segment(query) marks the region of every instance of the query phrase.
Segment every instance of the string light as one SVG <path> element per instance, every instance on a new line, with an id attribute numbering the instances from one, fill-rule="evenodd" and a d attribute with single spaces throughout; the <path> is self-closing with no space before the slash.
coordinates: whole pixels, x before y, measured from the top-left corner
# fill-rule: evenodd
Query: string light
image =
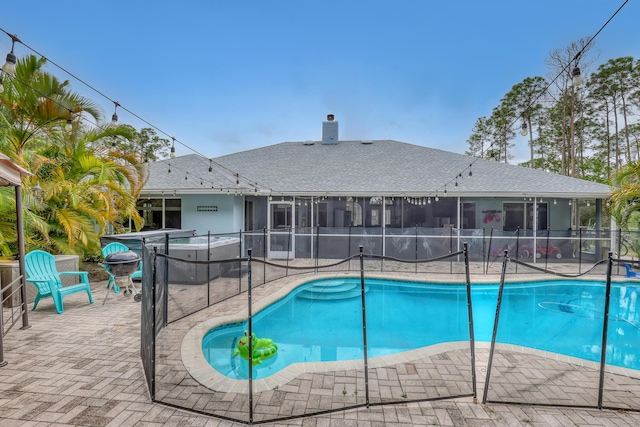
<path id="1" fill-rule="evenodd" d="M 600 28 L 587 42 L 574 57 L 573 59 L 566 64 L 563 68 L 534 99 L 531 100 L 525 111 L 529 110 L 538 100 L 542 95 L 547 92 L 557 79 L 564 74 L 572 63 L 576 62 L 571 74 L 573 86 L 577 87 L 583 83 L 580 69 L 577 65 L 577 61 L 584 51 L 592 44 L 594 40 L 609 23 L 622 9 L 628 2 L 630 0 L 626 0 L 619 7 Z M 491 143 L 486 152 L 490 153 L 491 160 L 494 160 L 495 156 L 494 150 L 492 148 L 495 142 L 495 141 Z M 457 177 L 450 180 L 444 185 L 445 189 L 444 192 L 446 195 L 446 185 L 454 181 Z M 524 121 L 522 127 L 522 132 L 524 132 L 525 126 Z M 469 167 L 478 160 L 478 158 L 476 158 Z M 513 126 L 513 121 L 510 125 Z M 568 202 L 571 206 L 571 201 Z"/>
<path id="2" fill-rule="evenodd" d="M 582 85 L 583 81 L 582 77 L 581 76 L 581 71 L 579 67 L 575 66 L 572 71 L 572 83 L 574 87 L 578 87 Z"/>
<path id="3" fill-rule="evenodd" d="M 170 151 L 170 158 L 175 158 L 175 139 L 176 138 L 172 137 L 172 145 Z"/>
<path id="4" fill-rule="evenodd" d="M 15 36 L 0 28 L 0 30 L 9 36 L 12 40 L 12 46 L 11 51 L 7 56 L 6 61 L 1 70 L 9 75 L 14 75 L 17 58 L 14 52 L 14 46 L 16 41 L 20 43 L 49 62 L 99 94 L 113 102 L 115 106 L 114 114 L 112 117 L 112 123 L 117 120 L 117 115 L 115 112 L 119 106 L 135 117 L 163 134 L 169 135 L 156 126 L 129 110 L 121 106 L 117 101 L 113 101 L 107 96 L 51 60 L 24 43 Z M 629 1 L 625 1 L 599 30 L 585 45 L 573 59 L 577 61 L 580 55 L 593 41 L 596 37 L 604 28 L 620 11 Z M 572 71 L 573 82 L 576 86 L 580 84 L 582 80 L 580 70 L 577 64 Z M 530 104 L 535 103 L 542 93 L 546 92 L 551 85 L 561 75 L 557 75 L 549 84 Z M 171 158 L 175 158 L 175 145 L 176 139 L 172 136 Z M 177 141 L 195 153 L 200 154 L 203 158 L 206 157 L 182 142 Z M 0 75 L 0 93 L 3 89 L 2 78 Z M 237 186 L 239 183 L 239 174 L 235 173 Z M 462 176 L 460 172 L 455 179 L 455 185 L 457 186 L 457 178 Z M 450 180 L 444 187 L 444 193 L 446 196 L 446 185 L 454 180 Z M 563 73 L 570 64 L 567 64 L 562 71 Z M 472 175 L 470 168 L 475 161 L 469 167 L 469 176 Z M 169 165 L 168 171 L 170 175 L 171 170 Z M 435 200 L 438 201 L 437 191 Z M 491 155 L 495 156 L 492 150 Z M 211 169 L 211 158 L 210 161 L 210 171 Z M 489 148 L 493 146 L 492 142 Z M 257 191 L 257 183 L 255 188 Z M 525 127 L 523 122 L 523 128 Z"/>
<path id="5" fill-rule="evenodd" d="M 112 101 L 114 102 L 114 112 L 112 116 L 111 125 L 112 126 L 117 126 L 118 122 L 117 108 L 120 104 L 116 101 Z"/>
<path id="6" fill-rule="evenodd" d="M 70 132 L 73 128 L 72 123 L 72 117 L 71 119 L 72 111 L 70 110 L 68 110 L 68 117 L 66 121 L 65 129 Z"/>
<path id="7" fill-rule="evenodd" d="M 211 176 L 212 174 L 213 169 L 212 168 L 212 161 L 210 158 L 209 161 L 208 175 Z M 256 189 L 257 191 L 257 188 Z"/>
<path id="8" fill-rule="evenodd" d="M 8 74 L 7 71 L 12 71 L 13 58 L 17 59 L 14 53 L 14 46 L 16 41 L 34 53 L 72 77 L 76 80 L 106 99 L 114 103 L 114 113 L 112 117 L 112 124 L 117 124 L 117 107 L 121 108 L 142 122 L 154 129 L 158 132 L 169 137 L 169 134 L 152 123 L 128 109 L 109 97 L 105 94 L 63 67 L 45 56 L 13 35 L 9 33 L 0 27 L 0 31 L 3 32 L 12 39 L 12 46 L 11 53 L 7 55 L 7 70 L 1 70 Z M 223 174 L 228 180 L 233 175 L 241 176 L 223 165 L 216 164 Z M 175 152 L 175 142 L 178 142 L 188 149 L 197 154 L 203 159 L 207 157 L 186 144 L 172 137 L 174 150 Z M 48 96 L 42 93 L 28 84 L 28 82 L 21 82 L 21 83 L 42 95 L 42 99 L 48 99 L 53 102 L 62 107 L 67 108 Z M 100 125 L 93 123 L 85 116 L 79 115 L 79 118 L 95 126 L 100 127 Z M 246 179 L 248 186 L 253 187 L 257 193 L 258 187 L 258 183 L 253 183 Z M 0 83 L 4 83 L 6 79 L 0 71 Z M 0 84 L 0 92 L 4 90 L 3 84 Z M 209 159 L 210 166 L 212 166 L 213 160 Z"/>
<path id="9" fill-rule="evenodd" d="M 3 72 L 11 76 L 15 75 L 17 61 L 17 57 L 14 53 L 14 48 L 16 40 L 20 43 L 22 43 L 16 36 L 5 32 L 12 40 L 12 44 L 11 51 L 7 54 L 5 63 L 2 68 Z"/>

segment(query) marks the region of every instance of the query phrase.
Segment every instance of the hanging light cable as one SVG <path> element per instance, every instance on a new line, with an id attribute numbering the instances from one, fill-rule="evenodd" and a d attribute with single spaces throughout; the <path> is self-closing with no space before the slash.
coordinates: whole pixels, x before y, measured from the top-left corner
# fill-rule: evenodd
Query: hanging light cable
<path id="1" fill-rule="evenodd" d="M 525 112 L 534 105 L 542 94 L 547 92 L 557 79 L 561 77 L 569 68 L 573 62 L 575 65 L 571 72 L 571 78 L 573 86 L 576 87 L 580 86 L 583 82 L 580 69 L 578 66 L 578 60 L 582 53 L 592 44 L 595 39 L 613 19 L 624 7 L 630 0 L 625 0 L 618 8 L 600 28 L 586 43 L 578 52 L 548 84 L 540 93 L 538 96 L 531 100 L 529 106 L 525 108 Z M 490 154 L 491 161 L 495 159 L 495 152 L 492 150 L 493 142 L 486 151 Z M 448 181 L 447 185 L 453 182 L 455 178 Z M 513 127 L 515 121 L 510 123 Z M 476 158 L 473 163 L 479 159 Z M 445 194 L 446 192 L 446 183 L 445 185 Z M 524 123 L 522 127 L 524 131 Z"/>
<path id="2" fill-rule="evenodd" d="M 116 108 L 112 120 L 116 117 L 117 106 L 123 109 L 137 119 L 146 124 L 160 133 L 170 137 L 170 134 L 132 111 L 121 105 L 116 101 L 68 70 L 30 46 L 24 43 L 24 42 L 0 27 L 0 32 L 4 33 L 12 39 L 12 52 L 7 56 L 10 69 L 14 56 L 13 52 L 15 41 L 21 44 L 31 51 L 73 78 L 106 99 L 114 103 Z M 238 174 L 221 164 L 216 164 L 217 168 L 224 177 L 231 179 Z M 186 148 L 199 155 L 204 159 L 209 157 L 204 155 L 188 145 L 172 137 L 173 141 L 181 144 Z M 258 185 L 247 181 L 249 186 L 257 189 Z M 82 120 L 89 121 L 85 116 L 78 116 Z M 43 94 L 43 96 L 57 103 L 55 100 Z M 31 86 L 26 82 L 20 82 L 27 86 Z M 96 126 L 101 126 L 94 123 L 92 124 Z M 247 178 L 239 176 L 244 180 Z M 0 73 L 1 78 L 3 73 Z"/>

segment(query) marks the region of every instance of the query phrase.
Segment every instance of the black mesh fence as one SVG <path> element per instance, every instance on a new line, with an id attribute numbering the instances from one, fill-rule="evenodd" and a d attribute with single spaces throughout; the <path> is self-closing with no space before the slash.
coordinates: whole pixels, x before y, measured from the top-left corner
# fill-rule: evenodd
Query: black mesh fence
<path id="1" fill-rule="evenodd" d="M 409 273 L 415 280 L 391 281 L 376 276 L 388 265 L 408 262 L 362 252 L 342 260 L 326 260 L 316 263 L 276 262 L 252 257 L 252 251 L 239 258 L 202 261 L 175 257 L 176 249 L 150 244 L 145 251 L 145 276 L 143 293 L 156 298 L 144 298 L 142 355 L 148 382 L 154 401 L 222 418 L 251 424 L 293 418 L 363 406 L 474 396 L 476 391 L 473 362 L 473 332 L 471 318 L 470 285 L 464 277 L 457 283 L 431 284 L 416 280 L 414 268 L 427 271 L 427 264 L 449 263 L 446 258 L 466 258 L 463 251 L 430 260 L 410 261 L 410 268 L 396 268 Z M 228 276 L 219 274 L 204 283 L 184 283 L 184 271 L 205 266 L 219 271 L 228 263 L 233 265 Z"/>
<path id="2" fill-rule="evenodd" d="M 482 402 L 518 403 L 522 404 L 640 410 L 640 360 L 638 356 L 640 348 L 640 321 L 636 307 L 637 285 L 635 280 L 616 273 L 617 266 L 625 260 L 611 257 L 597 262 L 581 274 L 567 274 L 546 270 L 505 257 L 502 262 L 503 271 L 500 286 L 486 295 L 496 303 L 492 334 L 486 345 L 478 351 L 481 362 L 488 365 Z M 521 279 L 522 274 L 536 274 L 536 280 Z M 488 337 L 477 337 L 485 342 Z M 519 275 L 512 276 L 517 268 Z"/>
<path id="3" fill-rule="evenodd" d="M 362 406 L 476 396 L 476 366 L 487 367 L 483 401 L 639 409 L 637 356 L 640 342 L 635 279 L 624 277 L 635 267 L 634 256 L 582 262 L 560 263 L 561 257 L 526 255 L 525 250 L 541 250 L 535 245 L 560 246 L 564 238 L 574 248 L 583 248 L 581 232 L 530 236 L 518 231 L 485 233 L 474 229 L 463 235 L 452 229 L 426 237 L 423 230 L 380 237 L 374 229 L 338 236 L 320 228 L 307 229 L 310 258 L 295 258 L 298 242 L 277 247 L 280 259 L 272 259 L 268 231 L 204 237 L 185 249 L 183 240 L 151 242 L 144 246 L 143 310 L 141 356 L 153 400 L 203 414 L 250 424 L 301 417 Z M 501 281 L 478 280 L 489 272 L 499 274 Z M 594 237 L 594 245 L 605 248 L 604 237 Z M 295 242 L 293 230 L 290 237 L 275 242 Z M 420 254 L 429 254 L 431 258 L 416 258 Z M 606 278 L 612 278 L 609 292 Z M 598 366 L 605 359 L 605 371 Z M 605 329 L 609 340 L 603 343 Z"/>

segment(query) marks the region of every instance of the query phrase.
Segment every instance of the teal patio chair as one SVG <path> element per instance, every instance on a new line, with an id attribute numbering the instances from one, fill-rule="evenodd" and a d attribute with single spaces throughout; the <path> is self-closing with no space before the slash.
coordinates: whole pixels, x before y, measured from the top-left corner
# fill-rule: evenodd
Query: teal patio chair
<path id="1" fill-rule="evenodd" d="M 122 252 L 126 252 L 130 250 L 127 246 L 119 242 L 113 242 L 108 244 L 102 249 L 102 253 L 103 259 L 109 255 L 113 253 Z M 110 288 L 113 287 L 115 293 L 119 293 L 119 288 L 116 283 L 115 276 L 111 274 L 109 266 L 105 264 L 101 264 L 107 271 L 110 275 L 109 279 L 107 283 L 107 295 Z M 131 279 L 142 279 L 142 262 L 140 262 L 138 270 L 131 275 Z"/>
<path id="2" fill-rule="evenodd" d="M 56 265 L 55 257 L 48 253 L 40 250 L 36 250 L 28 253 L 25 257 L 25 272 L 27 277 L 26 282 L 31 283 L 36 287 L 38 292 L 36 296 L 32 310 L 35 310 L 40 300 L 46 297 L 52 297 L 57 312 L 61 315 L 64 311 L 63 302 L 63 297 L 76 292 L 86 291 L 89 298 L 89 302 L 93 305 L 93 301 L 88 278 L 88 272 L 74 271 L 66 271 L 58 272 Z M 80 283 L 68 286 L 63 286 L 61 280 L 61 275 L 73 275 L 78 276 Z"/>

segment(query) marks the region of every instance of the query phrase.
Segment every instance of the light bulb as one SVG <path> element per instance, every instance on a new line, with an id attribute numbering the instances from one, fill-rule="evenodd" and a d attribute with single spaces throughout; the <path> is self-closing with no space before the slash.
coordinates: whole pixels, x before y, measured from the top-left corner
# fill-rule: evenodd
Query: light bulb
<path id="1" fill-rule="evenodd" d="M 66 122 L 65 128 L 67 131 L 71 131 L 73 127 L 72 126 L 72 121 L 69 117 Z"/>
<path id="2" fill-rule="evenodd" d="M 583 80 L 581 76 L 581 72 L 580 68 L 576 66 L 572 71 L 572 80 L 573 86 L 577 87 L 583 84 Z"/>
<path id="3" fill-rule="evenodd" d="M 525 122 L 522 123 L 521 131 L 521 135 L 523 136 L 527 136 L 528 134 L 527 123 Z"/>
<path id="4" fill-rule="evenodd" d="M 8 53 L 6 59 L 6 61 L 2 68 L 2 72 L 3 71 L 9 75 L 14 75 L 16 70 L 17 57 L 16 56 L 13 52 Z"/>

